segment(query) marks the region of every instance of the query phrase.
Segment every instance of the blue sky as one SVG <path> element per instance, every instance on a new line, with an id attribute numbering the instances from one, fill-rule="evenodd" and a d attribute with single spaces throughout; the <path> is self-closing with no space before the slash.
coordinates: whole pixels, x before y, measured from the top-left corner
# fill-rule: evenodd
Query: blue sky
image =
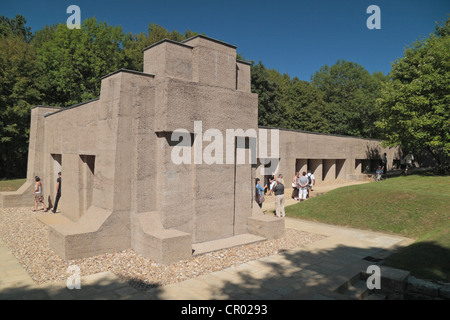
<path id="1" fill-rule="evenodd" d="M 392 69 L 390 63 L 403 55 L 404 48 L 417 39 L 426 37 L 434 31 L 435 21 L 443 21 L 450 12 L 450 0 L 339 0 L 293 1 L 281 0 L 277 1 L 261 0 L 191 0 L 187 1 L 175 0 L 111 0 L 107 1 L 87 0 L 0 0 L 0 15 L 11 17 L 21 13 L 34 32 L 44 26 L 66 21 L 69 16 L 66 12 L 68 6 L 74 4 L 80 7 L 82 20 L 92 16 L 111 25 L 121 25 L 126 32 L 140 33 L 147 30 L 149 23 L 153 22 L 161 25 L 170 31 L 174 29 L 181 32 L 189 29 L 238 46 L 238 51 L 248 60 L 262 61 L 267 67 L 309 81 L 313 73 L 325 64 L 333 65 L 339 58 L 359 63 L 370 72 L 380 71 L 386 74 Z M 365 12 L 370 5 L 378 5 L 381 10 L 381 30 L 369 30 L 366 26 L 366 22 L 370 15 Z"/>

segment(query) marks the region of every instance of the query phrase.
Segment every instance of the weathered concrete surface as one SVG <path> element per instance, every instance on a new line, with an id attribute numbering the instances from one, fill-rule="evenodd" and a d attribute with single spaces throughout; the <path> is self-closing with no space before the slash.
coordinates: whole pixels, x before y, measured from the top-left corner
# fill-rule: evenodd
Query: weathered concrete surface
<path id="1" fill-rule="evenodd" d="M 291 180 L 295 173 L 309 170 L 314 174 L 317 185 L 324 181 L 329 181 L 337 179 L 344 180 L 363 180 L 367 178 L 366 174 L 361 174 L 367 169 L 363 165 L 363 161 L 370 160 L 377 162 L 381 160 L 381 156 L 386 152 L 388 163 L 388 170 L 392 169 L 394 159 L 399 159 L 399 148 L 383 148 L 378 140 L 357 138 L 357 137 L 329 135 L 291 130 L 279 129 L 279 165 L 276 171 L 267 173 L 266 174 L 276 173 L 274 174 L 282 173 L 290 185 Z M 264 174 L 261 172 L 264 166 L 260 165 L 257 169 L 256 174 L 258 178 L 264 178 Z M 271 135 L 268 135 L 268 159 L 272 155 L 270 147 L 272 143 Z"/>
<path id="2" fill-rule="evenodd" d="M 102 78 L 100 98 L 62 110 L 45 107 L 33 108 L 32 113 L 27 183 L 18 192 L 0 194 L 0 206 L 33 205 L 32 187 L 35 174 L 41 177 L 45 197 L 54 202 L 57 173 L 62 172 L 62 195 L 58 209 L 66 220 L 50 224 L 50 245 L 62 258 L 71 259 L 131 248 L 158 261 L 166 263 L 191 257 L 193 245 L 252 233 L 267 238 L 281 237 L 284 233 L 284 220 L 262 216 L 254 199 L 254 178 L 260 175 L 258 165 L 248 161 L 258 130 L 258 95 L 251 93 L 250 64 L 236 59 L 236 46 L 200 35 L 180 43 L 164 40 L 144 50 L 144 72 L 120 70 Z M 361 159 L 374 158 L 386 151 L 390 163 L 396 150 L 381 149 L 379 141 L 281 130 L 279 137 L 279 164 L 276 173 L 283 173 L 288 182 L 296 170 L 312 169 L 317 181 L 339 179 L 361 173 Z M 176 164 L 172 156 L 180 140 L 173 139 L 172 134 L 180 129 L 186 134 L 183 144 L 189 150 L 188 163 Z M 216 137 L 223 137 L 225 141 L 211 151 L 211 144 Z M 199 158 L 197 150 L 202 158 L 204 153 L 215 156 L 213 164 Z M 235 143 L 237 137 L 247 137 L 247 142 L 241 145 Z M 244 155 L 246 162 L 242 163 L 235 161 L 239 154 Z"/>
<path id="3" fill-rule="evenodd" d="M 44 194 L 53 197 L 55 193 L 57 173 L 62 172 L 63 186 L 59 207 L 64 218 L 55 223 L 47 221 L 50 228 L 50 247 L 65 259 L 73 259 L 131 248 L 160 262 L 167 263 L 191 257 L 193 244 L 225 239 L 249 233 L 248 220 L 252 215 L 255 169 L 251 163 L 240 164 L 220 162 L 213 164 L 198 160 L 193 151 L 190 157 L 194 161 L 181 164 L 173 162 L 173 151 L 178 142 L 172 139 L 172 132 L 182 129 L 193 139 L 188 145 L 198 149 L 202 154 L 212 137 L 202 137 L 211 129 L 226 138 L 228 129 L 257 130 L 258 96 L 250 92 L 250 64 L 236 60 L 236 47 L 204 36 L 196 36 L 180 44 L 166 39 L 144 50 L 144 73 L 121 69 L 102 78 L 100 98 L 62 110 L 35 108 L 32 113 L 31 141 L 27 184 L 14 194 L 2 196 L 2 205 L 22 205 L 21 199 L 32 199 L 30 178 L 40 174 L 44 187 Z M 224 155 L 228 145 L 223 144 L 215 150 L 219 156 Z M 232 153 L 240 148 L 248 153 L 248 147 L 235 146 L 233 135 Z M 279 225 L 271 236 L 284 232 L 284 226 Z M 265 222 L 269 226 L 276 222 Z"/>

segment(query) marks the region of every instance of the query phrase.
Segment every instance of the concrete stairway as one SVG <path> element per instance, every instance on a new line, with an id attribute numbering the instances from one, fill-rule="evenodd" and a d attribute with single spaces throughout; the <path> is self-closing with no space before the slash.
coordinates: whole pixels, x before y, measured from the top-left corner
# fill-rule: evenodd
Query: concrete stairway
<path id="1" fill-rule="evenodd" d="M 377 292 L 375 292 L 379 290 L 372 290 L 368 289 L 366 281 L 367 278 L 368 277 L 361 272 L 356 275 L 340 286 L 336 291 L 339 294 L 343 296 L 341 297 L 350 300 L 386 300 L 386 295 Z"/>

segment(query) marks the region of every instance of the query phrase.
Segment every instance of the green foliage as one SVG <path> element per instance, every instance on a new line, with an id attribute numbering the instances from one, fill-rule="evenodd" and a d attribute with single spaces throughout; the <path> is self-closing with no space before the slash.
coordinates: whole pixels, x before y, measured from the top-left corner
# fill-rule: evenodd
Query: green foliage
<path id="1" fill-rule="evenodd" d="M 84 21 L 80 29 L 68 29 L 65 24 L 47 26 L 32 34 L 24 17 L 19 15 L 14 18 L 0 17 L 0 171 L 0 177 L 19 177 L 25 175 L 27 165 L 28 136 L 31 108 L 38 104 L 65 107 L 98 97 L 100 93 L 101 77 L 122 68 L 142 71 L 144 48 L 166 38 L 176 41 L 181 41 L 197 34 L 189 30 L 182 34 L 175 31 L 170 32 L 157 24 L 149 24 L 148 34 L 125 34 L 120 26 L 111 26 L 104 22 L 99 22 L 94 18 L 89 18 Z"/>
<path id="2" fill-rule="evenodd" d="M 331 67 L 326 65 L 316 72 L 311 82 L 302 81 L 272 69 L 267 69 L 261 61 L 251 67 L 252 92 L 259 94 L 259 125 L 316 132 L 349 135 L 372 138 L 380 138 L 380 132 L 390 146 L 399 144 L 412 150 L 426 146 L 435 156 L 440 153 L 449 154 L 449 71 L 450 23 L 448 19 L 442 26 L 436 26 L 435 34 L 425 41 L 417 42 L 405 52 L 405 57 L 395 62 L 391 73 L 392 81 L 381 73 L 370 74 L 361 66 L 355 63 L 341 60 Z M 0 16 L 0 176 L 21 176 L 25 175 L 30 109 L 37 104 L 67 107 L 99 96 L 102 77 L 121 68 L 143 71 L 143 49 L 165 39 L 182 41 L 198 34 L 187 29 L 184 34 L 174 30 L 170 31 L 154 23 L 149 24 L 147 31 L 137 34 L 125 33 L 120 26 L 112 26 L 92 18 L 85 19 L 80 30 L 69 29 L 63 24 L 47 26 L 33 34 L 22 16 L 18 15 L 13 18 Z M 238 53 L 237 58 L 242 60 L 243 54 Z M 375 101 L 381 97 L 378 103 L 376 110 Z"/>
<path id="3" fill-rule="evenodd" d="M 24 41 L 29 42 L 32 37 L 31 28 L 26 26 L 26 19 L 21 15 L 16 15 L 15 18 L 10 19 L 4 16 L 0 16 L 0 37 L 2 38 L 11 35 L 17 36 L 23 38 Z"/>
<path id="4" fill-rule="evenodd" d="M 252 92 L 258 94 L 259 111 L 258 120 L 259 125 L 271 127 L 283 127 L 285 116 L 284 118 L 285 112 L 279 102 L 279 86 L 269 75 L 267 68 L 260 62 L 251 68 L 251 80 Z"/>
<path id="5" fill-rule="evenodd" d="M 38 32 L 35 40 L 36 44 L 39 63 L 42 69 L 45 86 L 43 99 L 46 104 L 57 106 L 67 106 L 98 97 L 100 90 L 100 78 L 123 67 L 123 60 L 122 46 L 124 35 L 121 27 L 112 27 L 103 22 L 99 22 L 94 18 L 88 18 L 83 23 L 81 29 L 70 29 L 64 24 L 45 28 Z"/>
<path id="6" fill-rule="evenodd" d="M 36 52 L 34 46 L 28 43 L 29 37 L 29 29 L 24 27 L 25 19 L 16 17 L 15 19 L 0 18 L 0 124 L 0 177 L 12 177 L 23 174 L 27 162 L 26 157 L 28 149 L 28 139 L 30 115 L 31 108 L 40 101 L 42 88 L 39 79 L 39 69 L 36 60 Z"/>
<path id="7" fill-rule="evenodd" d="M 148 33 L 132 34 L 125 34 L 120 26 L 111 26 L 104 22 L 99 22 L 94 18 L 88 18 L 83 23 L 81 29 L 68 29 L 65 24 L 61 24 L 44 28 L 36 33 L 33 42 L 37 49 L 39 63 L 43 71 L 43 81 L 46 85 L 44 89 L 44 102 L 49 105 L 60 106 L 68 106 L 98 97 L 100 93 L 101 77 L 122 68 L 140 71 L 143 69 L 143 49 L 163 39 L 170 39 L 176 41 L 181 41 L 195 33 L 188 31 L 184 35 L 174 30 L 170 32 L 155 23 L 149 24 Z"/>
<path id="8" fill-rule="evenodd" d="M 417 41 L 405 50 L 403 57 L 395 61 L 392 67 L 391 75 L 392 81 L 385 84 L 382 91 L 382 96 L 377 102 L 379 117 L 376 125 L 382 132 L 387 144 L 391 146 L 400 145 L 405 149 L 413 151 L 427 149 L 440 165 L 442 156 L 448 160 L 450 156 L 450 25 L 449 18 L 443 27 L 437 26 L 435 34 L 430 35 L 426 40 Z"/>
<path id="9" fill-rule="evenodd" d="M 26 181 L 26 179 L 16 179 L 14 180 L 0 180 L 0 192 L 9 191 L 17 191 Z"/>
<path id="10" fill-rule="evenodd" d="M 374 138 L 378 137 L 374 124 L 376 117 L 375 103 L 380 94 L 381 84 L 388 79 L 381 73 L 375 73 L 372 75 L 360 65 L 356 63 L 340 60 L 330 68 L 327 64 L 314 74 L 311 84 L 321 92 L 326 105 L 322 114 L 329 123 L 330 133 L 355 136 L 361 137 Z"/>
<path id="11" fill-rule="evenodd" d="M 305 202 L 286 207 L 286 216 L 361 229 L 391 233 L 417 239 L 415 243 L 403 250 L 388 259 L 390 265 L 394 267 L 412 271 L 417 276 L 450 281 L 450 235 L 448 231 L 450 227 L 450 214 L 448 208 L 448 204 L 450 200 L 450 180 L 449 176 L 425 175 L 412 175 L 387 179 L 383 181 L 345 187 L 333 190 L 321 196 L 312 198 Z"/>
<path id="12" fill-rule="evenodd" d="M 298 78 L 292 78 L 287 74 L 282 74 L 273 69 L 268 69 L 260 62 L 252 67 L 252 92 L 257 93 L 259 97 L 259 125 L 273 127 L 325 133 L 329 132 L 328 124 L 327 120 L 323 117 L 323 113 L 325 106 L 321 92 L 315 88 L 308 82 L 299 80 Z"/>
<path id="13" fill-rule="evenodd" d="M 329 124 L 327 120 L 324 116 L 326 105 L 323 99 L 321 92 L 315 88 L 308 82 L 299 80 L 297 77 L 291 80 L 286 96 L 287 100 L 286 103 L 287 107 L 288 125 L 289 128 L 294 129 L 313 132 L 328 133 L 330 132 Z"/>

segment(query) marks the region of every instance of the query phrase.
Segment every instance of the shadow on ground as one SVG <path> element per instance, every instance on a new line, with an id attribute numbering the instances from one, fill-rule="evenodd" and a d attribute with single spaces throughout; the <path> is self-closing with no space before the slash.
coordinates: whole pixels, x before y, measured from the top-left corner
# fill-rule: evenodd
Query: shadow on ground
<path id="1" fill-rule="evenodd" d="M 62 284 L 47 284 L 40 286 L 28 286 L 0 289 L 0 299 L 41 299 L 68 300 L 76 299 L 87 300 L 230 300 L 300 300 L 333 299 L 358 299 L 352 296 L 344 296 L 336 292 L 337 289 L 361 272 L 366 272 L 369 265 L 381 265 L 384 259 L 393 252 L 378 248 L 361 248 L 342 245 L 330 250 L 317 250 L 313 252 L 300 249 L 285 251 L 273 256 L 257 260 L 231 268 L 172 285 L 169 292 L 166 287 L 159 287 L 154 283 L 155 288 L 145 291 L 139 291 L 129 284 L 141 285 L 138 279 L 121 280 L 110 273 L 97 274 L 87 278 L 83 277 L 80 290 L 69 290 Z M 450 256 L 449 250 L 433 243 L 426 243 L 427 250 L 436 254 Z M 434 269 L 440 267 L 433 265 L 428 266 Z"/>

